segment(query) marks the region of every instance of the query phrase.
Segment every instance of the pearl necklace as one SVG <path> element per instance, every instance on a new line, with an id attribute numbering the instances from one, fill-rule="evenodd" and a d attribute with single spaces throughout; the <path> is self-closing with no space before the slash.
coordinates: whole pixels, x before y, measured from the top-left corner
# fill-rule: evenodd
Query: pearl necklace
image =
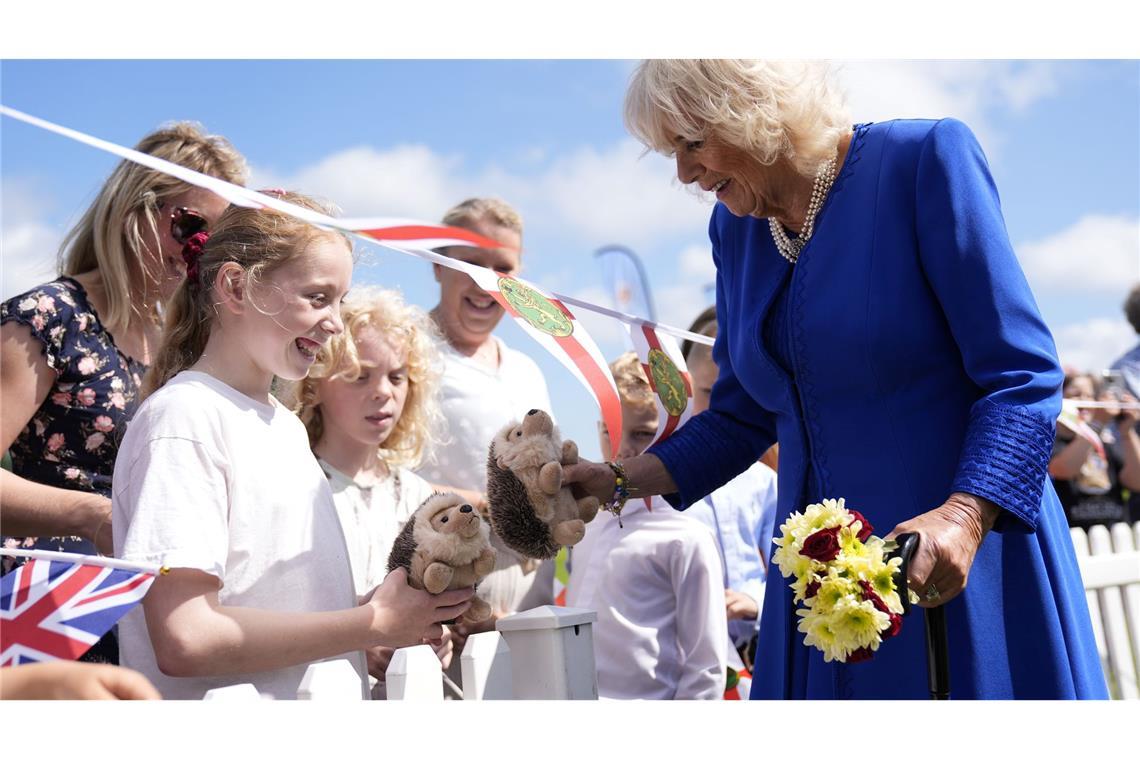
<path id="1" fill-rule="evenodd" d="M 773 239 L 779 253 L 792 264 L 796 263 L 800 254 L 812 235 L 815 219 L 835 180 L 836 159 L 833 157 L 821 167 L 814 180 L 811 197 L 805 217 L 801 233 L 796 239 L 789 238 L 782 224 L 773 217 L 769 219 L 770 228 Z"/>

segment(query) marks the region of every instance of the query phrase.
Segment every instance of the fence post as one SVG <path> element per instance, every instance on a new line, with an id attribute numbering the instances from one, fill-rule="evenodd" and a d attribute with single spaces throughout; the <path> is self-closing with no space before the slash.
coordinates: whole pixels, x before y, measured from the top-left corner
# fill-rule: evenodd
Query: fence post
<path id="1" fill-rule="evenodd" d="M 386 672 L 387 700 L 443 701 L 443 687 L 441 663 L 431 647 L 423 644 L 414 646 L 396 649 Z"/>
<path id="2" fill-rule="evenodd" d="M 363 700 L 361 677 L 347 659 L 336 659 L 312 663 L 307 668 L 297 692 L 297 700 L 318 700 L 359 701 Z"/>
<path id="3" fill-rule="evenodd" d="M 505 638 L 511 654 L 513 699 L 598 699 L 597 680 L 592 635 L 592 623 L 597 620 L 597 613 L 591 610 L 548 605 L 508 616 L 497 621 L 496 628 Z"/>
<path id="4" fill-rule="evenodd" d="M 260 701 L 261 695 L 253 685 L 249 683 L 242 683 L 223 687 L 218 687 L 207 691 L 203 696 L 203 701 Z"/>
<path id="5" fill-rule="evenodd" d="M 510 649 L 502 635 L 497 631 L 490 631 L 470 635 L 467 640 L 461 656 L 461 669 L 464 700 L 486 700 L 511 699 L 513 695 L 511 658 Z"/>

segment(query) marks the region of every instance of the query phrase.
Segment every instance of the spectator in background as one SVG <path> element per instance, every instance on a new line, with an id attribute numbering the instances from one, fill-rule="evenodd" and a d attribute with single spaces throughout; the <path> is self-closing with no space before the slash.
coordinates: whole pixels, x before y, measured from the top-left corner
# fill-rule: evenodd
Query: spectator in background
<path id="1" fill-rule="evenodd" d="M 440 286 L 440 300 L 430 314 L 446 340 L 441 349 L 443 371 L 440 403 L 445 422 L 434 462 L 428 461 L 417 473 L 441 489 L 459 492 L 486 515 L 486 463 L 488 447 L 495 433 L 508 421 L 522 418 L 531 408 L 551 412 L 551 405 L 544 377 L 533 359 L 510 347 L 492 333 L 504 314 L 503 308 L 465 273 L 436 264 L 433 269 Z M 480 583 L 480 594 L 495 610 L 491 618 L 476 626 L 457 624 L 456 650 L 461 653 L 466 634 L 493 629 L 495 620 L 507 614 L 553 602 L 553 562 L 539 562 L 521 557 L 492 535 L 492 543 L 497 553 L 495 570 Z M 480 198 L 464 200 L 445 214 L 442 223 L 465 229 L 502 243 L 502 248 L 490 249 L 457 246 L 439 250 L 447 256 L 506 274 L 518 274 L 522 265 L 522 219 L 516 210 L 500 199 Z"/>
<path id="2" fill-rule="evenodd" d="M 746 668 L 752 669 L 773 535 L 777 502 L 777 478 L 774 470 L 759 460 L 738 476 L 688 508 L 685 513 L 707 525 L 715 535 L 724 565 L 723 584 L 730 637 Z M 694 399 L 693 414 L 699 414 L 708 408 L 712 388 L 719 374 L 710 346 L 684 341 L 682 350 L 693 384 Z M 715 306 L 711 306 L 698 316 L 689 330 L 699 334 L 715 338 L 717 330 Z"/>
<path id="3" fill-rule="evenodd" d="M 1140 398 L 1140 342 L 1119 358 L 1111 365 L 1111 369 L 1121 371 L 1127 390 L 1132 396 Z M 1125 316 L 1135 332 L 1140 338 L 1140 283 L 1131 289 L 1123 305 Z"/>
<path id="4" fill-rule="evenodd" d="M 1140 417 L 1140 411 L 1107 407 L 1081 410 L 1081 423 L 1059 423 L 1048 471 L 1060 499 L 1070 526 L 1087 528 L 1093 525 L 1138 520 L 1140 515 L 1130 514 L 1123 495 L 1123 488 L 1140 492 L 1140 438 L 1135 429 Z M 1118 399 L 1112 394 L 1105 392 L 1099 379 L 1087 372 L 1066 376 L 1063 387 L 1064 399 L 1114 402 Z M 1135 402 L 1131 394 L 1124 394 L 1120 401 Z"/>
<path id="5" fill-rule="evenodd" d="M 727 622 L 722 567 L 714 535 L 704 524 L 655 497 L 650 509 L 641 498 L 630 498 L 621 512 L 621 520 L 601 513 L 587 525 L 586 536 L 573 547 L 566 605 L 595 610 L 599 618 L 593 627 L 599 697 L 615 699 L 722 699 L 726 688 Z M 637 355 L 629 351 L 610 365 L 621 399 L 623 428 L 618 457 L 631 457 L 641 453 L 655 436 L 657 421 L 656 403 Z M 609 438 L 603 425 L 600 429 L 602 452 L 610 459 Z"/>

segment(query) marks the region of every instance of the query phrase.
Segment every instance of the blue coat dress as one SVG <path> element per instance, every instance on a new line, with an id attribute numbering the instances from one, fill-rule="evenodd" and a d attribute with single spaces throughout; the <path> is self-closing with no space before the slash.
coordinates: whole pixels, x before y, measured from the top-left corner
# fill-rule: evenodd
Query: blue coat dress
<path id="1" fill-rule="evenodd" d="M 953 698 L 1107 698 L 1079 572 L 1063 512 L 1046 474 L 1059 409 L 1062 375 L 1052 340 L 1009 243 L 996 190 L 981 149 L 964 123 L 948 120 L 899 120 L 857 127 L 847 156 L 816 223 L 815 233 L 794 267 L 778 255 L 765 220 L 735 217 L 719 203 L 709 224 L 717 275 L 719 329 L 713 356 L 721 369 L 708 411 L 650 450 L 662 460 L 679 487 L 669 501 L 683 509 L 745 469 L 776 440 L 780 442 L 778 527 L 789 513 L 826 497 L 843 497 L 884 535 L 901 522 L 940 505 L 955 490 L 986 497 L 1004 510 L 977 553 L 966 591 L 946 605 Z M 787 583 L 773 576 L 763 607 L 752 698 L 927 698 L 923 621 L 916 607 L 899 636 L 884 643 L 871 661 L 856 664 L 824 663 L 821 652 L 804 646 Z"/>

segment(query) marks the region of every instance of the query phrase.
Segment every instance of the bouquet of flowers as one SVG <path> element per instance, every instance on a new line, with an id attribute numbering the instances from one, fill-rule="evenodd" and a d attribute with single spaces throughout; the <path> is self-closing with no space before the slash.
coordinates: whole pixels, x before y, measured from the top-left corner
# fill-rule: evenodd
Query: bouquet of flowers
<path id="1" fill-rule="evenodd" d="M 778 549 L 773 558 L 785 578 L 794 578 L 791 584 L 798 605 L 799 631 L 805 634 L 805 643 L 821 650 L 826 661 L 858 662 L 870 659 L 883 640 L 893 637 L 901 631 L 903 606 L 895 580 L 902 559 L 886 557 L 895 545 L 872 535 L 873 527 L 861 513 L 845 508 L 843 498 L 809 505 L 803 513 L 794 512 L 781 527 L 782 536 L 773 540 Z"/>

